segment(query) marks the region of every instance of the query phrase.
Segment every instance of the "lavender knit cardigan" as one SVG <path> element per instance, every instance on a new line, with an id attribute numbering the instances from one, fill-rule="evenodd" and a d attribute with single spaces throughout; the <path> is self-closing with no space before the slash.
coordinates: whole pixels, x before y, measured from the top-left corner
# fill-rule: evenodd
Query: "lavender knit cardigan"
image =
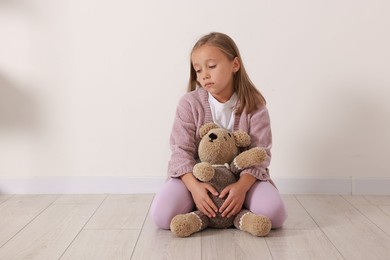
<path id="1" fill-rule="evenodd" d="M 199 130 L 202 125 L 209 122 L 213 122 L 211 110 L 208 101 L 208 93 L 203 88 L 199 88 L 191 92 L 185 94 L 181 99 L 178 105 L 170 138 L 170 145 L 172 153 L 168 166 L 168 177 L 179 177 L 187 173 L 192 172 L 194 166 L 199 160 L 197 151 L 200 140 Z M 251 147 L 261 147 L 265 148 L 268 155 L 267 160 L 260 165 L 247 169 L 242 173 L 248 173 L 260 180 L 270 180 L 268 167 L 270 163 L 271 155 L 270 151 L 272 143 L 272 139 L 269 115 L 266 106 L 261 106 L 250 114 L 246 114 L 245 111 L 240 115 L 235 114 L 233 131 L 242 130 L 248 133 L 251 137 Z"/>

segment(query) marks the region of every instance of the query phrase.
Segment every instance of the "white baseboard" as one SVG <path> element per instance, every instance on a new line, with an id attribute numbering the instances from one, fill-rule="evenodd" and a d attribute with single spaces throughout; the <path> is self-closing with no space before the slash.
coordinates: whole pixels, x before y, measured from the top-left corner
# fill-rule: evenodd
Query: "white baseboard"
<path id="1" fill-rule="evenodd" d="M 141 193 L 156 193 L 164 182 L 165 178 L 161 177 L 150 177 L 146 178 L 136 177 L 86 177 L 76 176 L 74 177 L 53 177 L 9 178 L 0 178 L 0 194 L 103 194 L 107 193 L 118 194 Z M 390 195 L 390 178 L 306 178 L 278 178 L 273 178 L 273 179 L 281 193 L 286 194 L 361 194 L 384 195 Z"/>
<path id="2" fill-rule="evenodd" d="M 352 182 L 352 194 L 365 194 L 384 195 L 390 195 L 390 178 L 373 178 L 361 177 L 359 178 L 354 178 Z"/>

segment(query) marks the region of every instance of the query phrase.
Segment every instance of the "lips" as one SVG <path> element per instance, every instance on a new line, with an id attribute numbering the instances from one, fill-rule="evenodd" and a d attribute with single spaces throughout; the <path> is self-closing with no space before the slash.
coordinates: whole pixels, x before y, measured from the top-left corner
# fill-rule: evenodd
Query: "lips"
<path id="1" fill-rule="evenodd" d="M 204 88 L 205 87 L 208 88 L 206 87 L 211 87 L 214 83 L 208 83 L 204 84 Z"/>

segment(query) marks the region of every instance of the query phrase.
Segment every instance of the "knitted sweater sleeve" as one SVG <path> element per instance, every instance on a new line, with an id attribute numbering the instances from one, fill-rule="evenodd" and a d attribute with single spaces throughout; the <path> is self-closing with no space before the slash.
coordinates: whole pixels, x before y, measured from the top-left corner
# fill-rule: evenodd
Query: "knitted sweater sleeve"
<path id="1" fill-rule="evenodd" d="M 271 158 L 272 136 L 270 122 L 269 114 L 267 108 L 263 106 L 252 113 L 249 118 L 249 122 L 248 132 L 251 137 L 251 143 L 250 148 L 256 147 L 260 147 L 265 149 L 268 156 L 266 160 L 259 165 L 244 170 L 241 174 L 248 173 L 260 180 L 270 180 L 270 177 L 268 168 L 270 164 Z"/>
<path id="2" fill-rule="evenodd" d="M 191 103 L 188 99 L 185 95 L 180 101 L 177 107 L 170 139 L 171 156 L 170 160 L 168 164 L 168 177 L 179 177 L 187 173 L 192 172 L 194 166 L 196 162 L 196 153 L 197 149 L 196 140 L 196 132 L 195 113 L 194 108 Z"/>

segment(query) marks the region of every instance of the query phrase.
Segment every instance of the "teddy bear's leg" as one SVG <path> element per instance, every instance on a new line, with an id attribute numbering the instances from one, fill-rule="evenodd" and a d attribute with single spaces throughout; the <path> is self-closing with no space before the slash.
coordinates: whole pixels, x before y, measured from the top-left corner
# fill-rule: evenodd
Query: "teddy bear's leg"
<path id="1" fill-rule="evenodd" d="M 208 226 L 209 222 L 209 221 L 208 217 L 201 212 L 199 211 L 195 211 L 185 214 L 181 214 L 174 217 L 171 222 L 170 227 L 171 231 L 176 235 L 179 237 L 187 237 L 191 235 L 196 232 L 198 232 L 204 229 Z"/>
<path id="2" fill-rule="evenodd" d="M 235 217 L 234 224 L 237 229 L 248 232 L 253 235 L 256 236 L 260 236 L 258 237 L 267 236 L 271 229 L 272 224 L 269 218 L 265 216 L 259 215 L 257 215 L 248 210 L 241 210 L 237 216 Z"/>

